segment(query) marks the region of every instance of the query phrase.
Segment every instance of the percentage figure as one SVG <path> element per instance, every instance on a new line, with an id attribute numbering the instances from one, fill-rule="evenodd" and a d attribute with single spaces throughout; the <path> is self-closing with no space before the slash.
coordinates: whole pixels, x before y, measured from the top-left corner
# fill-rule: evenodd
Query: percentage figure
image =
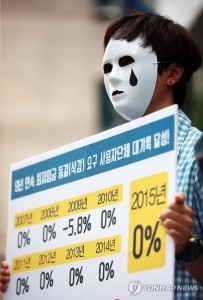
<path id="1" fill-rule="evenodd" d="M 71 268 L 69 274 L 69 284 L 72 288 L 73 285 L 78 285 L 79 283 L 81 284 L 83 283 L 83 279 L 82 270 L 83 267 L 79 268 L 81 269 L 78 268 L 74 269 L 76 268 Z"/>
<path id="2" fill-rule="evenodd" d="M 52 225 L 44 225 L 43 228 L 43 242 L 51 241 L 51 240 L 56 238 L 55 223 Z"/>
<path id="3" fill-rule="evenodd" d="M 86 233 L 86 232 L 91 230 L 91 226 L 90 217 L 91 216 L 90 214 L 87 216 L 80 216 L 75 220 L 74 218 L 70 218 L 68 221 L 68 227 L 64 227 L 63 230 L 67 230 L 69 231 L 68 236 L 70 236 L 78 234 Z"/>
<path id="4" fill-rule="evenodd" d="M 53 277 L 52 279 L 53 270 L 50 271 L 52 272 L 42 272 L 40 275 L 40 289 L 42 290 L 46 288 L 47 290 L 48 288 L 53 286 L 54 282 Z"/>
<path id="5" fill-rule="evenodd" d="M 18 234 L 17 243 L 18 248 L 25 247 L 27 245 L 29 245 L 31 240 L 29 236 L 30 230 L 24 232 L 20 231 Z"/>
<path id="6" fill-rule="evenodd" d="M 29 291 L 29 286 L 28 281 L 29 277 L 25 277 L 27 278 L 18 278 L 16 282 L 16 294 L 18 295 L 22 294 L 30 292 Z"/>
<path id="7" fill-rule="evenodd" d="M 155 252 L 158 252 L 160 250 L 161 246 L 161 242 L 160 238 L 156 237 L 157 230 L 159 225 L 159 223 L 157 220 L 155 227 L 153 231 L 152 232 L 152 228 L 149 224 L 145 229 L 145 239 L 150 241 L 150 242 L 147 252 L 146 256 L 149 256 L 151 252 L 152 246 Z"/>
<path id="8" fill-rule="evenodd" d="M 113 265 L 113 261 L 112 259 L 111 263 L 107 263 L 101 262 L 99 266 L 99 279 L 101 282 L 105 280 L 109 280 L 109 278 L 114 278 L 114 273 L 115 273 L 112 267 Z"/>
<path id="9" fill-rule="evenodd" d="M 134 229 L 133 249 L 133 254 L 134 258 L 138 259 L 143 255 L 144 243 L 145 241 L 149 241 L 149 245 L 147 249 L 146 256 L 149 256 L 153 247 L 154 252 L 159 252 L 161 248 L 161 239 L 158 237 L 156 237 L 157 232 L 159 224 L 159 221 L 157 221 L 155 225 L 154 230 L 151 225 L 146 226 L 145 230 L 141 224 L 138 224 Z"/>
<path id="10" fill-rule="evenodd" d="M 112 209 L 114 210 L 103 210 L 101 214 L 101 228 L 104 229 L 108 226 L 109 227 L 116 224 L 116 218 L 114 214 L 115 212 L 115 208 Z"/>
<path id="11" fill-rule="evenodd" d="M 84 216 L 86 217 L 83 217 L 83 224 L 85 225 L 84 228 L 84 234 L 86 231 L 90 231 L 91 230 L 90 215 L 89 213 L 88 217 Z"/>

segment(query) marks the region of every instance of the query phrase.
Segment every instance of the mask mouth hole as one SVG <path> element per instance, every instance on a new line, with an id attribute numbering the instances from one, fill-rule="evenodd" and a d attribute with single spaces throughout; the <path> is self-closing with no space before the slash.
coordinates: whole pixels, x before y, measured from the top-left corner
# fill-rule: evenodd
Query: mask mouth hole
<path id="1" fill-rule="evenodd" d="M 113 91 L 112 96 L 119 95 L 117 94 L 122 94 L 123 92 L 124 91 L 120 91 L 116 90 L 117 91 Z"/>

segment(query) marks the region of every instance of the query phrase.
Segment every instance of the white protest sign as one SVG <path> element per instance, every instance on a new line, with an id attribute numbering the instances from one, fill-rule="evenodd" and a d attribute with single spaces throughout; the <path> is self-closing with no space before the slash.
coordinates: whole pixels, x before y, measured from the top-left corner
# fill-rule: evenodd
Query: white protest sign
<path id="1" fill-rule="evenodd" d="M 176 146 L 177 106 L 173 105 L 150 115 L 80 141 L 14 164 L 11 169 L 11 196 L 9 206 L 7 257 L 11 270 L 11 280 L 4 300 L 24 299 L 28 300 L 45 299 L 96 300 L 131 300 L 133 294 L 138 299 L 173 299 L 174 257 L 174 246 L 172 241 L 165 233 L 159 222 L 158 216 L 173 198 L 176 191 Z"/>

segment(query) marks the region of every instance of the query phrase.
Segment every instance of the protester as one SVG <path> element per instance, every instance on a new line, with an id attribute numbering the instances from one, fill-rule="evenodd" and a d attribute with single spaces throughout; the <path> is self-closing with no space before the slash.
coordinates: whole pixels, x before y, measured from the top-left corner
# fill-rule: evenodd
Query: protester
<path id="1" fill-rule="evenodd" d="M 139 118 L 174 104 L 179 105 L 178 118 L 177 171 L 177 194 L 174 201 L 160 216 L 160 222 L 165 228 L 168 234 L 174 239 L 176 247 L 175 278 L 175 299 L 203 299 L 203 262 L 203 187 L 201 182 L 199 169 L 194 152 L 194 145 L 201 135 L 199 130 L 191 126 L 191 122 L 181 109 L 186 96 L 186 86 L 195 71 L 201 66 L 202 60 L 201 53 L 189 32 L 184 28 L 168 18 L 155 14 L 150 13 L 123 17 L 112 22 L 107 29 L 104 39 L 104 56 L 103 60 L 104 80 L 107 93 L 116 111 L 124 118 L 129 121 Z M 190 286 L 192 290 L 181 289 L 184 286 Z"/>

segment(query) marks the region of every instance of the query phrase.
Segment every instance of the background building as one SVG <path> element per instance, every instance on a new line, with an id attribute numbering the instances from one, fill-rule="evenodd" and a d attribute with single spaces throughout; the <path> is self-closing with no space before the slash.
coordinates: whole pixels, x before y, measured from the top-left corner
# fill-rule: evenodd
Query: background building
<path id="1" fill-rule="evenodd" d="M 12 163 L 43 152 L 72 142 L 94 134 L 98 132 L 124 122 L 119 116 L 115 114 L 107 98 L 103 88 L 103 79 L 101 63 L 103 54 L 102 43 L 104 33 L 107 25 L 111 19 L 130 12 L 139 11 L 151 11 L 156 10 L 171 17 L 192 30 L 203 51 L 203 39 L 200 33 L 203 24 L 202 5 L 202 0 L 191 1 L 187 0 L 172 1 L 160 0 L 148 1 L 136 0 L 132 1 L 112 0 L 29 0 L 2 0 L 1 15 L 2 24 L 1 35 L 2 42 L 0 116 L 0 167 L 1 171 L 0 182 L 0 259 L 5 258 L 6 248 L 6 236 L 9 190 L 9 170 Z M 202 71 L 199 71 L 191 85 L 190 99 L 185 107 L 196 125 L 202 130 L 203 126 L 202 114 L 203 108 Z M 184 8 L 184 14 L 180 13 Z"/>

